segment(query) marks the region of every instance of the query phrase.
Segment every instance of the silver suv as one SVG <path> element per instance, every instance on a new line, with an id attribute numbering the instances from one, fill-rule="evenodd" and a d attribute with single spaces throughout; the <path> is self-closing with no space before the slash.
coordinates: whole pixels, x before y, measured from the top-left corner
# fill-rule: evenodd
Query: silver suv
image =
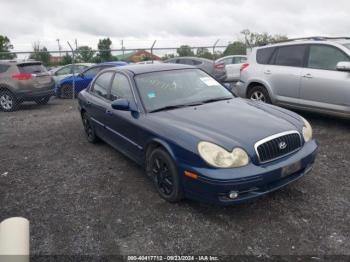
<path id="1" fill-rule="evenodd" d="M 36 61 L 0 60 L 0 110 L 8 112 L 13 111 L 17 108 L 18 105 L 24 101 L 34 101 L 38 104 L 45 104 L 49 101 L 50 97 L 54 95 L 54 91 L 55 83 L 53 79 L 41 62 Z"/>
<path id="2" fill-rule="evenodd" d="M 242 65 L 240 80 L 235 87 L 233 92 L 242 97 L 297 109 L 306 109 L 312 111 L 346 117 L 350 117 L 350 38 L 337 38 L 315 37 L 317 38 L 300 39 L 253 49 L 246 63 Z"/>

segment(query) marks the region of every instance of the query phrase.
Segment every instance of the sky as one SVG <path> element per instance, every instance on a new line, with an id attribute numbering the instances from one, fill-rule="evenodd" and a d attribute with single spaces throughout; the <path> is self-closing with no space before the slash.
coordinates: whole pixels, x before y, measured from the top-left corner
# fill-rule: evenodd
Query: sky
<path id="1" fill-rule="evenodd" d="M 99 38 L 110 37 L 113 43 L 112 47 L 116 49 L 121 48 L 121 40 L 123 40 L 125 48 L 150 47 L 155 39 L 157 47 L 171 47 L 186 44 L 193 46 L 213 45 L 216 40 L 220 38 L 219 45 L 226 45 L 230 42 L 240 38 L 240 33 L 244 28 L 254 32 L 267 32 L 271 34 L 283 34 L 289 37 L 296 37 L 316 35 L 338 36 L 350 36 L 350 0 L 335 0 L 331 1 L 317 0 L 183 0 L 57 0 L 0 0 L 0 34 L 9 37 L 16 51 L 31 51 L 34 42 L 40 42 L 40 46 L 45 46 L 50 50 L 59 50 L 56 39 L 60 39 L 60 43 L 63 50 L 68 50 L 67 40 L 73 43 L 76 38 L 79 45 L 88 45 L 95 49 Z"/>

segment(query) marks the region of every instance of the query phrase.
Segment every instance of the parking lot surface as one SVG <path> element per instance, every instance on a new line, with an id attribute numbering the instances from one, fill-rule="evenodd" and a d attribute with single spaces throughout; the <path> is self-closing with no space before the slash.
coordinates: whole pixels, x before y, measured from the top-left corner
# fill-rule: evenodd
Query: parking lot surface
<path id="1" fill-rule="evenodd" d="M 0 113 L 0 221 L 11 216 L 22 216 L 31 220 L 31 254 L 80 254 L 101 255 L 124 254 L 165 254 L 278 255 L 294 254 L 303 255 L 350 254 L 350 121 L 311 114 L 301 113 L 313 124 L 314 134 L 319 143 L 319 153 L 313 172 L 287 187 L 254 202 L 230 207 L 217 207 L 186 200 L 178 204 L 169 204 L 160 198 L 141 168 L 105 143 L 89 144 L 85 139 L 76 101 L 55 99 L 45 106 L 30 104 L 24 105 L 19 111 L 11 113 Z"/>

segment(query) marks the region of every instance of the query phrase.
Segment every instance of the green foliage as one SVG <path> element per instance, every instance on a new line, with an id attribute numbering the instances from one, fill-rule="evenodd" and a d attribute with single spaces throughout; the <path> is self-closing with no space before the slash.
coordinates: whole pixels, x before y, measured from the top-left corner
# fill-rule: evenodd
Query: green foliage
<path id="1" fill-rule="evenodd" d="M 160 59 L 164 61 L 171 58 L 174 58 L 176 56 L 173 54 L 166 54 Z"/>
<path id="2" fill-rule="evenodd" d="M 10 41 L 8 37 L 6 36 L 0 35 L 0 59 L 12 59 L 16 57 L 16 54 L 12 54 L 11 55 L 10 50 L 13 49 L 13 46 Z"/>
<path id="3" fill-rule="evenodd" d="M 192 50 L 190 46 L 186 45 L 184 45 L 180 46 L 178 49 L 177 47 L 177 52 L 180 57 L 190 56 L 194 56 L 194 52 Z"/>
<path id="4" fill-rule="evenodd" d="M 276 34 L 278 35 L 271 35 L 265 32 L 266 33 L 260 33 L 250 32 L 250 30 L 246 29 L 241 32 L 241 33 L 244 37 L 244 42 L 246 46 L 250 48 L 258 46 L 262 46 L 280 41 L 288 40 L 288 37 L 284 35 Z"/>
<path id="5" fill-rule="evenodd" d="M 62 57 L 62 61 L 61 63 L 62 65 L 71 64 L 73 61 L 72 56 L 68 54 L 70 53 L 66 52 L 66 54 Z"/>
<path id="6" fill-rule="evenodd" d="M 91 62 L 93 60 L 94 54 L 93 49 L 88 46 L 79 46 L 76 52 L 76 60 L 79 62 Z"/>
<path id="7" fill-rule="evenodd" d="M 46 47 L 40 48 L 40 44 L 41 43 L 37 42 L 33 44 L 33 52 L 35 53 L 30 54 L 29 58 L 32 59 L 39 61 L 40 61 L 45 65 L 49 65 L 50 61 L 51 54 L 48 51 Z"/>
<path id="8" fill-rule="evenodd" d="M 98 44 L 98 48 L 99 52 L 98 55 L 100 59 L 97 59 L 102 62 L 107 61 L 112 61 L 113 59 L 112 53 L 111 52 L 111 48 L 112 42 L 109 37 L 104 39 L 100 39 Z"/>
<path id="9" fill-rule="evenodd" d="M 197 57 L 205 58 L 209 59 L 213 59 L 213 57 L 214 57 L 212 53 L 211 54 L 207 48 L 200 47 L 202 48 L 198 48 L 196 54 Z"/>
<path id="10" fill-rule="evenodd" d="M 244 42 L 239 41 L 235 41 L 235 42 L 229 44 L 223 53 L 223 56 L 234 55 L 246 55 L 246 46 Z"/>

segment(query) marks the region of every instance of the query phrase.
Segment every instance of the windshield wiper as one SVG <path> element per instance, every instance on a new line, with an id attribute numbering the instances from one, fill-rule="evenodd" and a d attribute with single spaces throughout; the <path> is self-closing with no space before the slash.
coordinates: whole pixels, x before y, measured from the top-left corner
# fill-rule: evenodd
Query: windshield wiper
<path id="1" fill-rule="evenodd" d="M 197 103 L 204 104 L 214 102 L 226 100 L 230 100 L 234 98 L 232 97 L 221 97 L 219 98 L 213 98 L 205 100 L 199 102 Z"/>
<path id="2" fill-rule="evenodd" d="M 195 106 L 204 104 L 201 102 L 194 102 L 196 103 L 191 103 L 175 105 L 171 105 L 163 107 L 153 110 L 149 111 L 149 113 L 157 112 L 162 111 L 170 110 L 179 108 Z"/>

